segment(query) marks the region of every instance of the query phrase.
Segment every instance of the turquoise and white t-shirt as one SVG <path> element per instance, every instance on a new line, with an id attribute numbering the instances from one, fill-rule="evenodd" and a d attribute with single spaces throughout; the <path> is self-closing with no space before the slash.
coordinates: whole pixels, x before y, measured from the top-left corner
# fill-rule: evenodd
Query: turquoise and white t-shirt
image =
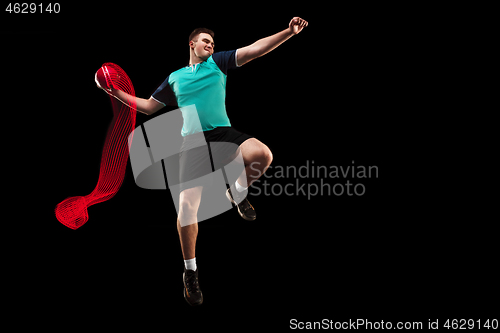
<path id="1" fill-rule="evenodd" d="M 182 131 L 183 136 L 224 126 L 231 126 L 226 110 L 225 103 L 227 70 L 237 67 L 236 58 L 236 50 L 214 53 L 204 62 L 185 67 L 171 73 L 155 92 L 152 94 L 152 98 L 165 105 L 172 105 L 181 108 L 184 120 Z M 193 105 L 197 108 L 195 113 L 192 108 L 188 107 Z"/>

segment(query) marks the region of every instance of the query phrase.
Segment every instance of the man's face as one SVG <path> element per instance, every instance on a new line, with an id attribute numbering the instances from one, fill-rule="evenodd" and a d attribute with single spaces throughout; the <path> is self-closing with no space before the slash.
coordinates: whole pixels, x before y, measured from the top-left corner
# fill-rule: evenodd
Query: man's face
<path id="1" fill-rule="evenodd" d="M 196 56 L 204 60 L 208 59 L 213 53 L 214 51 L 214 43 L 213 39 L 209 34 L 205 33 L 199 33 L 197 41 L 191 41 L 191 45 L 192 49 L 194 46 L 194 52 Z"/>

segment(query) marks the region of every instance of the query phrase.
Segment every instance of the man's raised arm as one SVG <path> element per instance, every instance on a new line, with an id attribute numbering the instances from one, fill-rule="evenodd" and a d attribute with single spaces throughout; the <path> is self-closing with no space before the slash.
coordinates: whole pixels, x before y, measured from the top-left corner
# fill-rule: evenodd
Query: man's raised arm
<path id="1" fill-rule="evenodd" d="M 271 36 L 261 39 L 250 45 L 237 50 L 237 65 L 241 66 L 256 58 L 260 57 L 264 55 L 273 50 L 291 37 L 301 32 L 303 28 L 307 26 L 308 22 L 304 20 L 299 17 L 294 17 L 290 22 L 288 28 Z"/>

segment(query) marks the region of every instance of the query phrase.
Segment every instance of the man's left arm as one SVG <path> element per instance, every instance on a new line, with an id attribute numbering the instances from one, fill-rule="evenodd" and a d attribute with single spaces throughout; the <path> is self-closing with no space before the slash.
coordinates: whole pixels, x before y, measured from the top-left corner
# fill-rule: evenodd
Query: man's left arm
<path id="1" fill-rule="evenodd" d="M 260 57 L 264 55 L 273 50 L 291 37 L 301 32 L 309 23 L 299 17 L 294 17 L 290 22 L 288 28 L 271 36 L 261 39 L 250 45 L 237 50 L 237 65 L 241 66 L 256 58 Z"/>

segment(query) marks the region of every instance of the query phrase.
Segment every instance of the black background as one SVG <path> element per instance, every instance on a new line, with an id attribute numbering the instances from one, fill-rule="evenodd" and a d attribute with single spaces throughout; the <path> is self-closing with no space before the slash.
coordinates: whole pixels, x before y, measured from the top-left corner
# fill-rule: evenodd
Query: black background
<path id="1" fill-rule="evenodd" d="M 487 220 L 464 225 L 468 212 L 457 214 L 444 183 L 437 183 L 433 177 L 440 166 L 427 146 L 436 122 L 421 123 L 421 115 L 441 75 L 435 65 L 446 45 L 439 42 L 441 17 L 430 8 L 332 7 L 251 4 L 222 10 L 217 4 L 165 4 L 161 6 L 138 2 L 127 5 L 62 3 L 60 14 L 3 14 L 4 79 L 8 82 L 5 121 L 12 124 L 11 146 L 4 149 L 16 172 L 10 184 L 16 215 L 13 234 L 6 233 L 5 259 L 11 288 L 19 293 L 11 302 L 12 313 L 28 315 L 42 325 L 56 325 L 69 318 L 74 326 L 98 323 L 107 327 L 130 326 L 227 328 L 232 329 L 264 326 L 286 331 L 292 318 L 308 322 L 327 318 L 339 321 L 358 318 L 391 321 L 442 318 L 488 318 L 496 309 L 487 305 L 494 279 L 492 257 L 493 247 Z M 363 196 L 258 196 L 249 196 L 259 218 L 254 222 L 243 221 L 233 209 L 198 225 L 197 260 L 205 303 L 199 308 L 190 308 L 182 297 L 182 258 L 176 227 L 176 213 L 169 192 L 139 189 L 135 184 L 129 162 L 123 186 L 112 200 L 89 207 L 89 221 L 75 232 L 57 222 L 54 213 L 55 205 L 70 196 L 90 194 L 97 182 L 103 143 L 112 116 L 110 98 L 94 86 L 94 73 L 105 62 L 115 62 L 127 72 L 139 97 L 148 98 L 170 73 L 188 63 L 188 33 L 201 26 L 215 30 L 215 51 L 235 49 L 285 29 L 294 15 L 309 21 L 309 27 L 274 51 L 228 74 L 226 104 L 232 126 L 263 141 L 273 151 L 275 166 L 301 165 L 314 160 L 315 165 L 377 165 L 380 177 L 362 181 L 367 190 Z M 138 112 L 136 126 L 152 119 Z M 428 176 L 428 167 L 435 167 L 433 176 Z"/>

